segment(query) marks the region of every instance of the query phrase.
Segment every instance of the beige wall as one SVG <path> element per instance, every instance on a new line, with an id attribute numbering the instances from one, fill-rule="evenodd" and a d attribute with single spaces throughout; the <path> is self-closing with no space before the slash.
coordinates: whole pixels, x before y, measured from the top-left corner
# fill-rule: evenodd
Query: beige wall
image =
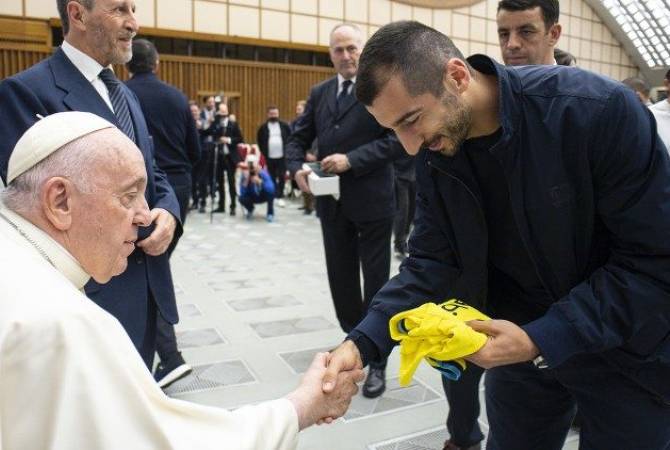
<path id="1" fill-rule="evenodd" d="M 368 36 L 389 21 L 404 19 L 418 20 L 438 29 L 452 38 L 464 54 L 484 53 L 500 59 L 495 22 L 497 0 L 486 0 L 469 7 L 454 9 L 435 9 L 415 7 L 389 0 L 135 0 L 140 23 L 151 27 L 299 43 L 327 45 L 329 31 L 336 24 L 344 20 L 357 23 Z M 637 74 L 638 70 L 613 35 L 583 0 L 561 0 L 561 22 L 564 31 L 558 46 L 574 54 L 580 66 L 612 77 L 619 80 Z M 0 0 L 0 14 L 45 18 L 57 17 L 55 0 Z"/>

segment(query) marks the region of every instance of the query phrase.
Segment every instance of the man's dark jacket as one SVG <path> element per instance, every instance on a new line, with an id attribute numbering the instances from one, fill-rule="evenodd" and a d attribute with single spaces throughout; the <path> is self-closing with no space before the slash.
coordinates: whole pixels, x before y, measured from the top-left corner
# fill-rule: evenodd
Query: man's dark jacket
<path id="1" fill-rule="evenodd" d="M 157 165 L 167 174 L 171 186 L 191 186 L 191 178 L 192 166 L 200 159 L 200 139 L 185 95 L 174 87 L 163 82 L 152 72 L 135 74 L 126 84 L 137 96 L 154 143 L 154 152 Z"/>
<path id="2" fill-rule="evenodd" d="M 489 151 L 498 159 L 507 179 L 515 221 L 541 282 L 555 301 L 544 316 L 523 326 L 550 366 L 556 368 L 576 354 L 602 358 L 658 398 L 670 403 L 670 159 L 658 136 L 654 118 L 629 89 L 611 80 L 580 69 L 557 66 L 504 67 L 479 54 L 468 60 L 477 70 L 498 75 L 502 139 Z M 393 347 L 387 326 L 390 316 L 428 302 L 456 297 L 485 309 L 487 296 L 487 227 L 481 204 L 479 190 L 466 155 L 459 153 L 451 158 L 423 149 L 417 157 L 417 207 L 413 232 L 409 242 L 410 257 L 405 260 L 400 271 L 375 297 L 369 313 L 352 333 L 352 338 L 361 333 L 373 341 L 382 357 Z"/>
<path id="3" fill-rule="evenodd" d="M 260 149 L 261 153 L 265 156 L 266 160 L 269 159 L 269 148 L 268 144 L 270 135 L 269 134 L 268 123 L 267 121 L 258 128 L 257 134 L 257 143 Z M 289 124 L 281 120 L 277 122 L 280 126 L 281 136 L 283 144 L 284 150 L 284 157 L 286 157 L 286 147 L 289 141 L 289 137 L 291 133 L 291 130 Z"/>
<path id="4" fill-rule="evenodd" d="M 7 163 L 14 146 L 20 137 L 37 119 L 36 114 L 44 116 L 57 112 L 72 111 L 91 112 L 118 126 L 115 115 L 92 85 L 70 61 L 59 47 L 53 55 L 28 69 L 0 83 L 0 172 L 6 180 Z M 163 317 L 170 323 L 176 323 L 178 318 L 174 291 L 167 254 L 151 257 L 138 248 L 128 257 L 128 267 L 124 273 L 111 279 L 107 284 L 101 285 L 92 280 L 86 286 L 86 293 L 92 300 L 115 316 L 122 324 L 137 347 L 142 344 L 146 331 L 148 294 L 151 293 Z M 136 96 L 125 86 L 121 85 L 125 92 L 135 131 L 136 143 L 144 158 L 148 177 L 145 194 L 149 208 L 164 208 L 174 216 L 177 222 L 176 235 L 182 233 L 177 199 L 164 174 L 154 163 L 152 141 Z M 140 239 L 146 238 L 154 227 L 141 227 L 138 232 Z"/>
<path id="5" fill-rule="evenodd" d="M 229 152 L 227 159 L 233 164 L 233 168 L 240 160 L 239 154 L 237 150 L 238 144 L 243 143 L 244 138 L 243 138 L 241 130 L 237 122 L 234 122 L 228 119 L 224 127 L 224 117 L 217 114 L 211 125 L 205 132 L 213 137 L 215 143 L 223 152 L 223 143 L 219 142 L 221 137 L 231 137 L 231 142 L 228 146 Z"/>
<path id="6" fill-rule="evenodd" d="M 336 76 L 313 87 L 308 99 L 304 113 L 296 119 L 295 129 L 290 138 L 287 150 L 287 167 L 294 174 L 303 164 L 306 150 L 310 149 L 315 138 L 318 138 L 318 155 L 319 161 L 334 153 L 346 154 L 352 169 L 340 174 L 340 203 L 343 213 L 349 220 L 363 222 L 383 219 L 395 215 L 394 179 L 392 161 L 402 154 L 403 150 L 394 133 L 380 125 L 361 103 L 357 101 L 353 92 L 342 100 L 338 109 L 336 98 L 338 85 Z M 321 209 L 324 205 L 321 198 L 317 198 L 317 211 L 323 216 Z"/>

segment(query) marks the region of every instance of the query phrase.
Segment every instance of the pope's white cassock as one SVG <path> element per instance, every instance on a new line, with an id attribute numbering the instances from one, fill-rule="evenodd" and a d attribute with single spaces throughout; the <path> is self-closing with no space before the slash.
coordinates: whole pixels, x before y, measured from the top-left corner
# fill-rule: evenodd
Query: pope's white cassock
<path id="1" fill-rule="evenodd" d="M 62 449 L 66 450 L 203 449 L 293 449 L 297 445 L 298 421 L 293 405 L 287 400 L 282 399 L 229 411 L 168 398 L 157 386 L 119 322 L 84 296 L 81 290 L 89 278 L 77 262 L 65 249 L 34 225 L 0 205 L 0 450 L 33 450 Z"/>

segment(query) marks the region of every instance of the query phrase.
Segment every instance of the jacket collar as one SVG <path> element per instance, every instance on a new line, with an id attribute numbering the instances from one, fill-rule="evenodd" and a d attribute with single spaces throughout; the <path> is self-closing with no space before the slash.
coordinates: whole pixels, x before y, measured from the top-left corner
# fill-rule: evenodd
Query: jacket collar
<path id="1" fill-rule="evenodd" d="M 62 101 L 70 110 L 77 111 L 89 111 L 104 118 L 113 124 L 117 124 L 117 119 L 99 94 L 85 77 L 70 60 L 62 49 L 58 48 L 50 59 L 49 63 L 54 79 L 55 85 L 67 93 Z"/>

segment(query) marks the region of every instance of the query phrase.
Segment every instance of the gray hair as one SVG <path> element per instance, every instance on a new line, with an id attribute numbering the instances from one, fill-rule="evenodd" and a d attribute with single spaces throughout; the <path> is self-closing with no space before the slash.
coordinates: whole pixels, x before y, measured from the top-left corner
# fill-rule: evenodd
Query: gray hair
<path id="1" fill-rule="evenodd" d="M 331 40 L 334 33 L 341 28 L 347 27 L 353 29 L 358 35 L 360 39 L 361 44 L 364 40 L 363 33 L 360 27 L 354 23 L 345 22 L 335 25 L 331 30 L 331 31 L 329 35 Z M 329 45 L 331 45 L 330 42 Z"/>
<path id="2" fill-rule="evenodd" d="M 6 207 L 15 212 L 30 212 L 38 208 L 41 189 L 48 180 L 54 177 L 67 177 L 81 192 L 92 193 L 98 185 L 92 170 L 102 157 L 109 149 L 102 146 L 92 145 L 85 135 L 65 145 L 34 166 L 14 179 L 4 191 L 0 192 L 0 199 Z"/>
<path id="3" fill-rule="evenodd" d="M 93 8 L 95 0 L 56 0 L 57 4 L 57 9 L 61 20 L 63 36 L 67 35 L 69 31 L 69 19 L 67 11 L 67 6 L 70 1 L 74 1 L 80 4 L 90 11 Z"/>

